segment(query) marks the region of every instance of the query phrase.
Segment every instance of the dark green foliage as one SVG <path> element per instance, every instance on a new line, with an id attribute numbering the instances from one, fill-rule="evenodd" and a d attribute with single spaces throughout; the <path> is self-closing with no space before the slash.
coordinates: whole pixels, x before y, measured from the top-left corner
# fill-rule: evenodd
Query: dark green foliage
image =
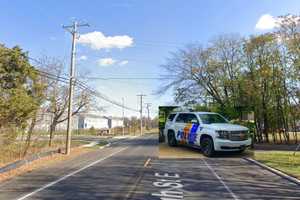
<path id="1" fill-rule="evenodd" d="M 39 77 L 34 69 L 29 63 L 27 57 L 27 53 L 23 52 L 19 47 L 15 47 L 11 49 L 4 47 L 2 44 L 0 47 L 0 128 L 6 126 L 10 124 L 22 128 L 23 128 L 27 125 L 27 120 L 31 118 L 40 105 L 40 99 L 38 94 L 42 87 L 42 85 L 39 81 Z"/>

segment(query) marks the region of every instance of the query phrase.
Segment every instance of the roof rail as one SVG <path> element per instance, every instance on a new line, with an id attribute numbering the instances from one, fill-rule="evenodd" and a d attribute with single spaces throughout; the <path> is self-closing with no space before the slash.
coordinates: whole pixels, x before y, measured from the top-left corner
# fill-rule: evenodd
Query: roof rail
<path id="1" fill-rule="evenodd" d="M 175 112 L 194 112 L 195 110 L 193 108 L 189 107 L 180 107 L 176 108 L 172 111 Z"/>

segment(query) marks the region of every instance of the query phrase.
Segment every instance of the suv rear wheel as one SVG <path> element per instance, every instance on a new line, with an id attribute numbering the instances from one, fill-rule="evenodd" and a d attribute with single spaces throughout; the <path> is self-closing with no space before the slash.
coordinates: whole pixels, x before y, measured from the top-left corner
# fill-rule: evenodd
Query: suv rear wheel
<path id="1" fill-rule="evenodd" d="M 173 147 L 176 146 L 177 146 L 177 141 L 175 137 L 175 133 L 173 131 L 169 131 L 168 134 L 168 145 Z"/>
<path id="2" fill-rule="evenodd" d="M 208 157 L 212 157 L 214 154 L 215 153 L 214 148 L 213 140 L 209 137 L 206 137 L 202 139 L 201 142 L 201 149 L 203 154 Z"/>

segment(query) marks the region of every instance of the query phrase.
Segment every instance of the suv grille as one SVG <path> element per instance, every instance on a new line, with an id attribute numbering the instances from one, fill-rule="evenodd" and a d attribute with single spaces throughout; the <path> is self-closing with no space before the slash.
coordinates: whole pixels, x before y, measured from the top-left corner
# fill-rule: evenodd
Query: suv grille
<path id="1" fill-rule="evenodd" d="M 230 131 L 229 138 L 229 140 L 234 141 L 243 141 L 248 139 L 248 131 Z"/>

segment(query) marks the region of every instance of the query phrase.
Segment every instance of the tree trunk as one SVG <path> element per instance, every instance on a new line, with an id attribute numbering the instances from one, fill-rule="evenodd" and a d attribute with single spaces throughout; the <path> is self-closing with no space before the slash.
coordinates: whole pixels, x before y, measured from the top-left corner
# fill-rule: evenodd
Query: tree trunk
<path id="1" fill-rule="evenodd" d="M 36 117 L 35 115 L 31 122 L 28 132 L 28 134 L 26 140 L 26 145 L 23 153 L 23 157 L 25 157 L 27 155 L 28 151 L 29 147 L 30 149 L 32 135 L 34 128 L 36 124 Z"/>
<path id="2" fill-rule="evenodd" d="M 49 139 L 49 147 L 52 146 L 52 142 L 54 134 L 56 127 L 57 124 L 56 123 L 52 123 L 50 126 Z"/>

